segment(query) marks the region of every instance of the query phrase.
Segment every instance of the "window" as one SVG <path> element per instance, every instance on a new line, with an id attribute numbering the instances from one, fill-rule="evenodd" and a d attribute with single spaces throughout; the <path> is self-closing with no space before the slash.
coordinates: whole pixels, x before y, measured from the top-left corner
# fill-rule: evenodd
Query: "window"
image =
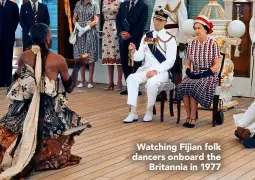
<path id="1" fill-rule="evenodd" d="M 58 53 L 58 0 L 43 0 L 43 3 L 47 5 L 50 17 L 50 29 L 52 33 L 52 44 L 51 51 L 57 53 Z"/>
<path id="2" fill-rule="evenodd" d="M 155 4 L 155 0 L 144 0 L 144 1 L 148 6 L 148 17 L 147 22 L 145 28 L 146 31 L 150 30 L 151 17 L 152 17 L 154 5 Z"/>

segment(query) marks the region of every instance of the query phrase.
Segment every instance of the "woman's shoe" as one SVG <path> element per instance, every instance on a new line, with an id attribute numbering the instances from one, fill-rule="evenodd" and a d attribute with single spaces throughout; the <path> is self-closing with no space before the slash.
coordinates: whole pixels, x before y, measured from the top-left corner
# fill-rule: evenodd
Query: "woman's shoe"
<path id="1" fill-rule="evenodd" d="M 120 91 L 122 91 L 122 87 L 115 86 L 114 88 L 115 92 Z"/>
<path id="2" fill-rule="evenodd" d="M 195 127 L 196 119 L 190 119 L 190 122 L 189 122 L 187 127 L 190 128 L 194 128 Z M 193 123 L 192 125 L 192 121 L 195 121 L 194 125 Z"/>
<path id="3" fill-rule="evenodd" d="M 104 88 L 103 90 L 105 91 L 114 90 L 114 84 L 109 84 L 108 87 Z"/>
<path id="4" fill-rule="evenodd" d="M 186 118 L 186 121 L 183 125 L 183 127 L 188 127 L 188 126 L 190 119 L 191 118 Z"/>
<path id="5" fill-rule="evenodd" d="M 80 88 L 85 87 L 85 82 L 80 82 L 77 86 L 77 88 Z"/>
<path id="6" fill-rule="evenodd" d="M 88 84 L 87 88 L 89 88 L 89 89 L 94 87 L 93 84 Z"/>

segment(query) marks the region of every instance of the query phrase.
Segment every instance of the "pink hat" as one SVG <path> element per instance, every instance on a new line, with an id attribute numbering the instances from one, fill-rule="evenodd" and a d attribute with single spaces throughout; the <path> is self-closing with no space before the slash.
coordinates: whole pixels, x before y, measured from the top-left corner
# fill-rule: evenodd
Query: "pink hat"
<path id="1" fill-rule="evenodd" d="M 214 26 L 212 22 L 205 16 L 204 15 L 200 15 L 196 17 L 194 21 L 194 25 L 195 23 L 199 23 L 208 27 L 209 29 L 208 35 L 209 33 L 210 35 L 213 31 L 213 26 Z"/>

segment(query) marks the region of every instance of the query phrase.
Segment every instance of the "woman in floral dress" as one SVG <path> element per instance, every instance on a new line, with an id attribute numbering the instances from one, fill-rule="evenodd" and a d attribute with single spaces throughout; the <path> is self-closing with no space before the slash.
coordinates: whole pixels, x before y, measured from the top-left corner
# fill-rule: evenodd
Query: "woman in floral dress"
<path id="1" fill-rule="evenodd" d="M 74 23 L 77 29 L 77 38 L 76 42 L 74 46 L 74 58 L 77 58 L 85 54 L 89 54 L 89 75 L 88 88 L 93 88 L 93 78 L 95 63 L 98 59 L 98 36 L 96 28 L 96 26 L 98 22 L 100 11 L 99 7 L 96 1 L 94 0 L 79 0 L 76 4 L 74 11 L 73 23 Z M 85 86 L 85 64 L 80 68 L 81 74 L 81 83 L 76 87 L 81 87 Z"/>
<path id="2" fill-rule="evenodd" d="M 178 87 L 178 91 L 177 100 L 183 99 L 184 104 L 187 115 L 186 122 L 182 125 L 185 127 L 191 128 L 195 127 L 196 116 L 197 106 L 198 103 L 208 109 L 211 105 L 217 82 L 218 82 L 218 75 L 217 71 L 219 70 L 221 63 L 221 57 L 220 53 L 219 48 L 215 40 L 207 35 L 213 32 L 213 25 L 206 16 L 198 16 L 194 21 L 194 28 L 197 39 L 194 40 L 189 44 L 187 52 L 186 69 L 186 75 L 183 80 Z M 193 66 L 193 70 L 191 73 L 191 64 Z"/>
<path id="3" fill-rule="evenodd" d="M 104 15 L 104 19 L 105 21 L 103 29 L 104 35 L 103 34 L 102 51 L 102 58 L 103 56 L 102 64 L 104 65 L 108 65 L 109 81 L 108 88 L 107 86 L 104 90 L 116 89 L 114 90 L 117 91 L 121 91 L 122 89 L 122 69 L 120 61 L 120 56 L 118 40 L 116 26 L 115 20 L 120 4 L 123 0 L 103 0 L 103 6 L 102 11 Z M 114 73 L 114 65 L 117 65 L 118 75 L 117 87 L 116 85 L 114 88 L 114 79 L 113 81 Z"/>

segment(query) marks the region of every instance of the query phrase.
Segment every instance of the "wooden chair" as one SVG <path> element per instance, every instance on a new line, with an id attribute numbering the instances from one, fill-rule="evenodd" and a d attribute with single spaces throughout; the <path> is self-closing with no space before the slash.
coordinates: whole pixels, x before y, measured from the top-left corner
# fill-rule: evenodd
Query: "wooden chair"
<path id="1" fill-rule="evenodd" d="M 164 112 L 165 102 L 167 99 L 167 92 L 169 92 L 169 106 L 170 116 L 174 116 L 173 107 L 173 97 L 175 86 L 175 85 L 172 80 L 173 80 L 173 77 L 171 75 L 171 79 L 170 77 L 169 82 L 163 83 L 161 83 L 158 90 L 158 94 L 159 94 L 161 98 L 160 107 L 160 119 L 162 123 L 164 120 Z M 141 84 L 139 88 L 139 90 L 143 92 L 146 91 L 145 84 Z M 156 108 L 154 104 L 153 110 L 153 114 L 156 115 Z"/>
<path id="2" fill-rule="evenodd" d="M 222 57 L 222 59 L 220 71 L 218 76 L 219 78 L 219 83 L 216 87 L 215 93 L 213 98 L 213 102 L 212 119 L 212 126 L 215 127 L 216 125 L 216 117 L 219 105 L 220 88 L 221 84 L 221 74 L 223 69 L 225 58 L 225 54 L 223 53 L 221 53 Z M 178 101 L 177 104 L 177 122 L 175 123 L 179 124 L 180 120 L 181 106 L 181 101 Z M 196 117 L 198 120 L 198 110 L 196 113 Z"/>

